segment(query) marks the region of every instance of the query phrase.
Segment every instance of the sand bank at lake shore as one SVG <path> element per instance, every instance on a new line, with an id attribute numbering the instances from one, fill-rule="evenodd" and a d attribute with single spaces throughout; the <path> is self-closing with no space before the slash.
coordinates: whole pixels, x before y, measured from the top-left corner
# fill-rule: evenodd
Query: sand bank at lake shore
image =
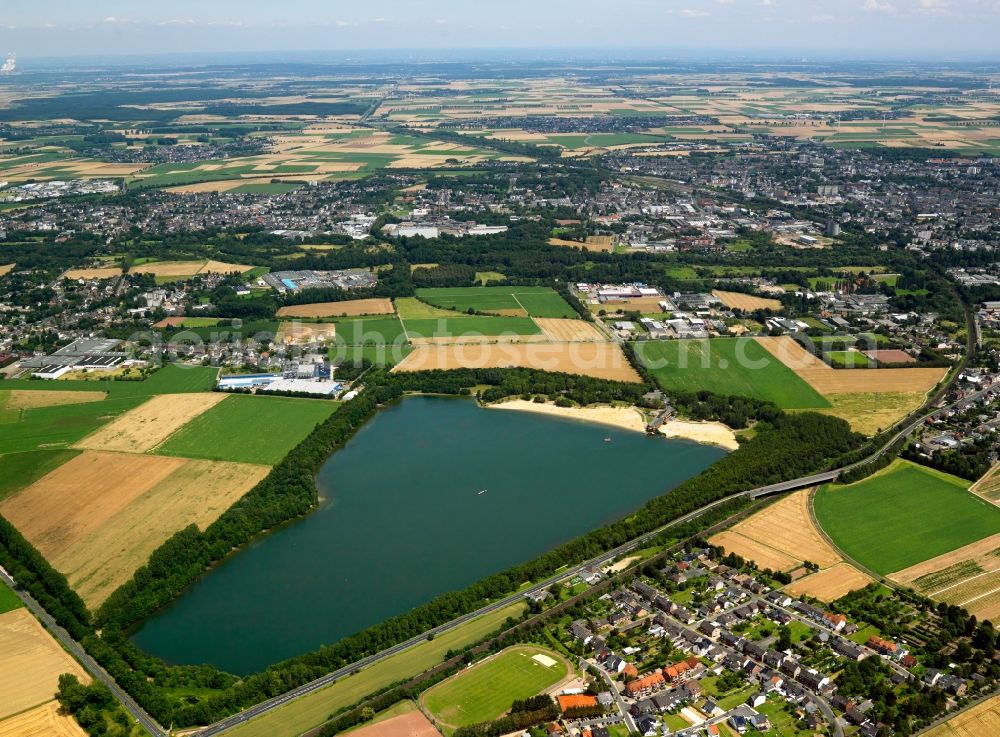
<path id="1" fill-rule="evenodd" d="M 646 419 L 637 408 L 601 406 L 589 407 L 559 407 L 551 403 L 539 403 L 517 399 L 487 406 L 493 408 L 517 410 L 592 422 L 632 431 L 645 432 Z M 730 450 L 735 450 L 738 446 L 734 432 L 726 426 L 720 423 L 671 420 L 659 430 L 668 438 L 686 439 L 701 443 L 711 444 Z"/>

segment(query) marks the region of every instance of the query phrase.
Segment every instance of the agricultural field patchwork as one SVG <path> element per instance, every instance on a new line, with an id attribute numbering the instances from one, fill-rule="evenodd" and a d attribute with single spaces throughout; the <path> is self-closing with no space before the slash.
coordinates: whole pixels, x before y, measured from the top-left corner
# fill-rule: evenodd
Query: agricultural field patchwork
<path id="1" fill-rule="evenodd" d="M 222 463 L 147 455 L 86 451 L 0 503 L 0 512 L 68 578 L 71 585 L 93 609 L 146 562 L 153 551 L 175 532 L 191 524 L 205 528 L 266 475 L 269 467 L 246 464 Z"/>
<path id="2" fill-rule="evenodd" d="M 446 728 L 454 728 L 496 719 L 509 709 L 513 701 L 536 695 L 557 683 L 569 674 L 569 667 L 562 657 L 546 649 L 532 646 L 514 646 L 467 670 L 463 671 L 425 692 L 421 697 L 421 702 L 438 724 Z"/>
<path id="3" fill-rule="evenodd" d="M 417 296 L 420 300 L 441 308 L 462 312 L 473 310 L 479 312 L 513 316 L 549 318 L 577 318 L 575 310 L 553 289 L 546 287 L 508 287 L 496 286 L 489 287 L 417 289 Z"/>
<path id="4" fill-rule="evenodd" d="M 277 313 L 278 318 L 319 318 L 391 314 L 395 311 L 392 301 L 387 298 L 372 298 L 337 302 L 319 303 L 287 306 L 280 308 Z"/>
<path id="5" fill-rule="evenodd" d="M 0 721 L 0 737 L 87 737 L 87 733 L 80 727 L 72 716 L 62 714 L 58 703 L 53 701 Z"/>
<path id="6" fill-rule="evenodd" d="M 829 401 L 753 340 L 733 339 L 704 340 L 645 341 L 634 344 L 637 355 L 663 389 L 695 392 L 705 390 L 724 395 L 740 395 L 773 402 L 784 409 L 829 408 Z"/>
<path id="7" fill-rule="evenodd" d="M 168 456 L 272 465 L 278 463 L 314 429 L 337 409 L 337 402 L 282 397 L 231 395 L 185 425 L 156 449 L 158 453 Z"/>
<path id="8" fill-rule="evenodd" d="M 815 499 L 815 513 L 822 527 L 838 547 L 864 567 L 883 575 L 904 569 L 1000 532 L 1000 509 L 968 492 L 968 483 L 952 476 L 903 461 L 895 461 L 892 465 L 872 477 L 846 486 L 829 485 L 819 489 Z"/>
<path id="9" fill-rule="evenodd" d="M 953 717 L 943 724 L 939 725 L 924 733 L 924 737 L 982 737 L 989 735 L 1000 734 L 1000 696 L 994 696 L 981 703 Z"/>

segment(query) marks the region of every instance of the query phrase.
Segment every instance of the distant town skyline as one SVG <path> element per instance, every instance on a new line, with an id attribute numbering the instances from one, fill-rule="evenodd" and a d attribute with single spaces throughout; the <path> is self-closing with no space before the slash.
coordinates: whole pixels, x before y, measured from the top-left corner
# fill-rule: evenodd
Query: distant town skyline
<path id="1" fill-rule="evenodd" d="M 452 0 L 370 0 L 365 3 L 313 0 L 279 4 L 250 1 L 216 0 L 210 3 L 185 0 L 154 4 L 106 0 L 92 4 L 54 0 L 32 3 L 7 3 L 0 20 L 0 54 L 13 50 L 21 60 L 50 56 L 197 53 L 299 52 L 313 50 L 332 52 L 367 49 L 588 48 L 649 48 L 668 53 L 673 47 L 718 52 L 788 49 L 796 54 L 828 55 L 835 50 L 872 58 L 905 53 L 915 57 L 1000 56 L 996 41 L 1000 25 L 1000 0 L 618 0 L 612 4 L 595 0 L 507 0 L 499 5 Z"/>

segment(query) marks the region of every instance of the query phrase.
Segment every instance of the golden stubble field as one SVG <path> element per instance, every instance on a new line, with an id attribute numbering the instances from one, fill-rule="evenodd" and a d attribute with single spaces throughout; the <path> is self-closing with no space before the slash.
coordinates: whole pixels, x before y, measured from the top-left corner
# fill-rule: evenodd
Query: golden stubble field
<path id="1" fill-rule="evenodd" d="M 890 579 L 901 585 L 910 587 L 935 600 L 961 606 L 980 619 L 994 620 L 1000 616 L 1000 533 L 978 541 L 889 575 Z"/>
<path id="2" fill-rule="evenodd" d="M 79 441 L 74 447 L 85 449 L 143 453 L 153 449 L 186 424 L 226 398 L 223 393 L 192 393 L 155 396 Z"/>
<path id="3" fill-rule="evenodd" d="M 1000 696 L 993 697 L 955 716 L 943 724 L 936 727 L 925 733 L 923 737 L 986 737 L 1000 734 Z"/>
<path id="4" fill-rule="evenodd" d="M 387 298 L 370 298 L 338 302 L 320 303 L 286 306 L 279 309 L 276 315 L 280 318 L 319 318 L 332 317 L 393 314 L 395 310 L 392 301 Z"/>
<path id="5" fill-rule="evenodd" d="M 0 514 L 10 520 L 68 580 L 90 608 L 99 605 L 111 592 L 127 580 L 168 537 L 192 523 L 204 529 L 262 479 L 270 469 L 266 466 L 100 451 L 86 451 L 0 504 Z"/>
<path id="6" fill-rule="evenodd" d="M 0 722 L 0 737 L 87 737 L 87 733 L 79 726 L 73 717 L 61 714 L 58 702 L 53 701 L 36 708 L 25 711 Z"/>
<path id="7" fill-rule="evenodd" d="M 854 430 L 868 434 L 890 427 L 922 404 L 927 395 L 947 374 L 946 368 L 834 369 L 805 349 L 790 336 L 755 338 L 769 353 L 788 367 L 831 402 L 831 408 L 817 411 L 839 417 L 849 422 Z"/>
<path id="8" fill-rule="evenodd" d="M 577 343 L 520 343 L 508 344 L 420 345 L 392 370 L 398 372 L 410 372 L 442 369 L 523 367 L 555 372 L 571 373 L 625 382 L 640 382 L 641 378 L 630 364 L 619 346 L 608 342 L 581 342 Z"/>
<path id="9" fill-rule="evenodd" d="M 743 293 L 715 290 L 712 293 L 716 298 L 720 299 L 725 306 L 730 309 L 740 310 L 746 312 L 752 312 L 758 310 L 768 310 L 776 312 L 782 310 L 782 305 L 779 300 L 767 298 L 763 298 Z"/>
<path id="10" fill-rule="evenodd" d="M 714 535 L 709 542 L 755 563 L 762 568 L 789 572 L 799 568 L 806 561 L 816 564 L 821 570 L 797 579 L 785 589 L 789 594 L 797 596 L 808 595 L 823 601 L 833 601 L 854 590 L 870 583 L 872 579 L 844 561 L 838 552 L 828 543 L 814 524 L 809 508 L 811 490 L 802 490 L 789 495 L 742 521 L 729 530 Z"/>
<path id="11" fill-rule="evenodd" d="M 30 613 L 27 609 L 21 608 L 0 615 L 0 703 L 0 719 L 26 710 L 52 700 L 56 691 L 59 674 L 72 673 L 83 682 L 89 682 L 89 677 L 70 655 L 63 650 L 55 640 Z"/>
<path id="12" fill-rule="evenodd" d="M 98 391 L 63 391 L 35 390 L 13 390 L 5 392 L 0 389 L 0 400 L 7 396 L 6 406 L 11 409 L 27 409 L 85 403 L 105 400 L 106 392 Z"/>

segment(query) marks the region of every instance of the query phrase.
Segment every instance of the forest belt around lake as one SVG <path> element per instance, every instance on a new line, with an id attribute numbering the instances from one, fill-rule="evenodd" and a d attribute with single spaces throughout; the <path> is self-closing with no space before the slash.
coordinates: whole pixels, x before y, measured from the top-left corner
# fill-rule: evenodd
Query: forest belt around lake
<path id="1" fill-rule="evenodd" d="M 588 533 L 527 562 L 487 577 L 461 591 L 444 594 L 425 604 L 316 651 L 275 664 L 261 672 L 241 679 L 210 666 L 172 666 L 141 651 L 127 639 L 134 628 L 185 592 L 207 570 L 262 533 L 307 513 L 317 505 L 316 472 L 381 407 L 411 392 L 470 395 L 473 387 L 483 387 L 478 398 L 488 402 L 514 396 L 561 396 L 581 404 L 622 402 L 637 403 L 651 387 L 521 369 L 486 369 L 389 375 L 375 371 L 366 378 L 366 389 L 323 422 L 252 490 L 203 532 L 192 525 L 165 542 L 129 582 L 113 593 L 93 616 L 59 573 L 5 520 L 0 517 L 0 562 L 158 722 L 179 728 L 208 724 L 383 650 L 516 591 L 524 582 L 542 580 L 560 567 L 585 561 L 711 502 L 749 488 L 796 478 L 833 466 L 863 446 L 864 438 L 852 432 L 844 420 L 813 413 L 786 414 L 767 402 L 741 400 L 735 413 L 731 399 L 703 393 L 672 397 L 675 407 L 696 419 L 719 419 L 739 428 L 755 422 L 756 435 L 709 468 L 625 518 Z M 205 699 L 193 704 L 175 694 L 185 687 L 210 691 Z"/>

